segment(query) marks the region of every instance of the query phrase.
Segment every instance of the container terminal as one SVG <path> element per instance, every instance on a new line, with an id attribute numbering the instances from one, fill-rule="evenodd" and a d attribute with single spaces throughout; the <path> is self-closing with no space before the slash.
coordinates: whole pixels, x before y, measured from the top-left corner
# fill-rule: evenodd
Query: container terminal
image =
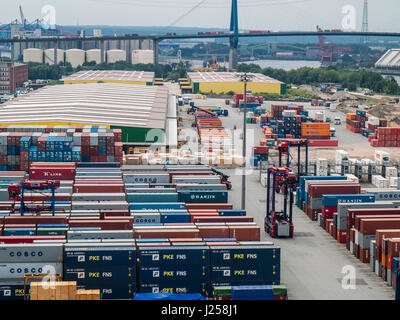
<path id="1" fill-rule="evenodd" d="M 204 77 L 216 90 L 236 92 L 232 99 L 209 98 L 200 94 L 181 94 L 179 84 L 153 86 L 154 74 L 137 72 L 123 73 L 111 70 L 106 72 L 80 72 L 65 79 L 65 84 L 43 87 L 0 105 L 0 295 L 0 300 L 114 300 L 151 299 L 160 294 L 197 295 L 199 299 L 220 300 L 265 300 L 308 299 L 393 300 L 397 291 L 399 254 L 396 250 L 400 225 L 399 164 L 395 149 L 400 129 L 364 110 L 345 114 L 336 110 L 335 106 L 319 101 L 278 103 L 249 92 L 244 96 L 231 75 L 217 77 L 211 73 Z M 197 74 L 180 81 L 182 85 L 203 86 Z M 54 289 L 44 289 L 41 280 L 50 274 L 55 283 Z M 354 271 L 355 279 L 347 282 L 343 280 L 349 267 Z M 243 151 L 243 121 L 246 121 L 247 145 Z M 282 89 L 285 85 L 270 78 L 267 84 Z M 244 186 L 242 178 L 244 165 L 246 170 Z M 351 140 L 359 142 L 359 152 Z"/>

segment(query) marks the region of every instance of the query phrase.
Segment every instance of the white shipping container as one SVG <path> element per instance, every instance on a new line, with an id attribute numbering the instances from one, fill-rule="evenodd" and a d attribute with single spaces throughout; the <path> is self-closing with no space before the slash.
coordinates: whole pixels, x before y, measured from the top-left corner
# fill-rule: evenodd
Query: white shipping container
<path id="1" fill-rule="evenodd" d="M 390 157 L 389 153 L 386 152 L 381 150 L 375 150 L 375 161 L 380 164 L 390 161 Z"/>
<path id="2" fill-rule="evenodd" d="M 345 174 L 345 175 L 347 179 L 348 180 L 358 183 L 359 183 L 359 179 L 355 176 L 352 174 Z"/>
<path id="3" fill-rule="evenodd" d="M 386 170 L 386 178 L 396 177 L 398 176 L 398 172 L 396 167 L 387 167 Z"/>

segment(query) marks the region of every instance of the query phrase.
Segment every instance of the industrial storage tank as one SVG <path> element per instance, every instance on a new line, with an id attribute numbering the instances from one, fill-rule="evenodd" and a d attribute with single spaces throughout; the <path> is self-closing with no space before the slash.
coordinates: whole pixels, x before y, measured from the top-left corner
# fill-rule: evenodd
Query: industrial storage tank
<path id="1" fill-rule="evenodd" d="M 153 64 L 154 62 L 154 51 L 152 50 L 133 50 L 132 53 L 132 64 Z"/>
<path id="2" fill-rule="evenodd" d="M 54 64 L 55 60 L 55 49 L 53 48 L 51 49 L 46 49 L 44 52 L 44 63 L 46 63 L 52 65 Z M 64 62 L 64 57 L 65 51 L 61 49 L 57 49 L 57 64 L 61 63 L 59 62 Z"/>
<path id="3" fill-rule="evenodd" d="M 115 49 L 113 50 L 108 50 L 107 53 L 107 63 L 114 63 L 118 61 L 126 61 L 126 51 L 124 50 Z"/>
<path id="4" fill-rule="evenodd" d="M 23 54 L 23 61 L 24 63 L 31 62 L 43 63 L 43 51 L 42 49 L 34 48 L 27 48 L 29 49 L 24 49 Z"/>
<path id="5" fill-rule="evenodd" d="M 74 68 L 75 68 L 79 65 L 83 65 L 83 64 L 85 61 L 85 51 L 80 49 L 70 49 L 65 51 L 65 62 L 69 62 L 72 66 Z"/>
<path id="6" fill-rule="evenodd" d="M 101 50 L 99 49 L 91 49 L 86 51 L 86 61 L 89 62 L 93 61 L 97 63 L 95 64 L 100 64 L 101 62 Z"/>

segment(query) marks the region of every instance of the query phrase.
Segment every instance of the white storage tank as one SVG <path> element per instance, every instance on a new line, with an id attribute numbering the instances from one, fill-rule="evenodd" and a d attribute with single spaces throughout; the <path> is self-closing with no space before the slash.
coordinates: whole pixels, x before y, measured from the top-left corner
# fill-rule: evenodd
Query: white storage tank
<path id="1" fill-rule="evenodd" d="M 114 49 L 112 50 L 108 50 L 107 53 L 107 63 L 114 63 L 118 61 L 126 61 L 126 51 L 124 50 Z"/>
<path id="2" fill-rule="evenodd" d="M 23 61 L 24 63 L 31 62 L 43 63 L 43 51 L 42 49 L 34 48 L 27 48 L 29 49 L 24 49 L 23 54 Z"/>
<path id="3" fill-rule="evenodd" d="M 85 51 L 80 49 L 70 49 L 65 51 L 65 62 L 69 62 L 72 66 L 74 68 L 75 68 L 79 65 L 83 65 L 83 64 L 85 61 Z"/>
<path id="4" fill-rule="evenodd" d="M 49 49 L 46 49 L 44 52 L 44 63 L 50 64 L 51 65 L 55 64 L 55 49 L 53 48 Z M 57 64 L 61 63 L 59 62 L 64 62 L 64 57 L 65 51 L 61 49 L 57 49 Z"/>
<path id="5" fill-rule="evenodd" d="M 154 51 L 152 50 L 133 50 L 132 53 L 132 64 L 154 64 Z"/>
<path id="6" fill-rule="evenodd" d="M 91 49 L 86 51 L 86 61 L 88 62 L 95 61 L 97 65 L 101 63 L 101 50 L 99 49 Z"/>

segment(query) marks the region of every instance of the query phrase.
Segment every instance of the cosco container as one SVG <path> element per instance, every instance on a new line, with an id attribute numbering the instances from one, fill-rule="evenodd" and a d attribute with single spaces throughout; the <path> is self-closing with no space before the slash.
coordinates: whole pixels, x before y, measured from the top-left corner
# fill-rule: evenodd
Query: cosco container
<path id="1" fill-rule="evenodd" d="M 54 262 L 37 262 L 33 263 L 0 263 L 0 279 L 24 279 L 25 274 L 52 274 L 57 273 L 62 274 L 62 263 Z"/>
<path id="2" fill-rule="evenodd" d="M 157 223 L 161 223 L 161 217 L 159 213 L 155 213 L 151 212 L 149 213 L 135 213 L 133 214 L 134 220 L 134 224 L 140 224 Z"/>
<path id="3" fill-rule="evenodd" d="M 0 244 L 0 263 L 6 263 L 13 262 L 17 263 L 26 262 L 56 262 L 63 261 L 63 248 L 62 244 Z"/>
<path id="4" fill-rule="evenodd" d="M 125 183 L 169 183 L 169 174 L 165 173 L 156 174 L 154 173 L 124 173 L 123 176 Z"/>

